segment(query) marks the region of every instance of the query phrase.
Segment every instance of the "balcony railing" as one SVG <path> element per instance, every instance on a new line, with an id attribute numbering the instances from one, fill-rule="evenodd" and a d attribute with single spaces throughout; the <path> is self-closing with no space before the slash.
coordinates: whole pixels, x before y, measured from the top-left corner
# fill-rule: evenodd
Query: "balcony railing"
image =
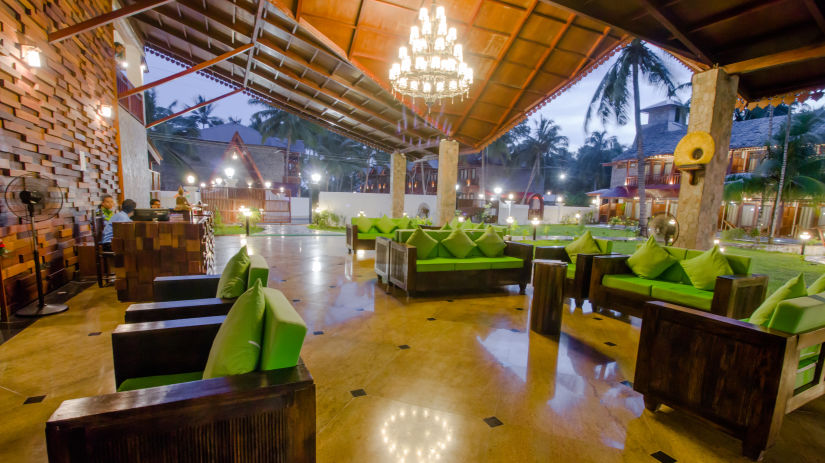
<path id="1" fill-rule="evenodd" d="M 646 185 L 658 185 L 679 184 L 680 180 L 680 172 L 669 174 L 650 174 L 645 176 L 645 181 Z M 637 186 L 638 182 L 637 176 L 626 176 L 625 186 Z"/>
<path id="2" fill-rule="evenodd" d="M 136 94 L 118 100 L 119 105 L 143 124 L 144 122 L 144 111 L 143 94 Z M 122 72 L 117 72 L 117 90 L 119 94 L 132 89 L 134 87 Z"/>
<path id="3" fill-rule="evenodd" d="M 149 171 L 151 176 L 152 185 L 151 190 L 153 191 L 157 191 L 161 190 L 161 176 L 160 172 L 154 171 L 150 169 Z"/>

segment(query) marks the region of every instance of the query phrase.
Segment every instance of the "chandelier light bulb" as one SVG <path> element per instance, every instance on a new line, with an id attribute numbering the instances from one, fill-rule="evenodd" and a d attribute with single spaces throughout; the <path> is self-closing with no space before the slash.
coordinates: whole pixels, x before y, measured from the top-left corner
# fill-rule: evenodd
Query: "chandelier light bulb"
<path id="1" fill-rule="evenodd" d="M 429 17 L 429 13 L 427 8 L 425 7 L 421 7 L 419 13 L 419 17 L 417 18 L 421 21 L 427 21 Z"/>

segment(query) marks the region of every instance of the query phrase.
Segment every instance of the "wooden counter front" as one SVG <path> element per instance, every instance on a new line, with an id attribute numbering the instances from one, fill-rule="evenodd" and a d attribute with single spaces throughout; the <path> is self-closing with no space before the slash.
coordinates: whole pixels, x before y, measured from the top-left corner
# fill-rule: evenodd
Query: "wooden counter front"
<path id="1" fill-rule="evenodd" d="M 153 281 L 155 277 L 203 274 L 212 272 L 214 264 L 214 235 L 211 217 L 201 217 L 195 222 L 135 222 L 113 223 L 112 249 L 115 253 L 115 284 L 119 301 L 153 301 Z"/>

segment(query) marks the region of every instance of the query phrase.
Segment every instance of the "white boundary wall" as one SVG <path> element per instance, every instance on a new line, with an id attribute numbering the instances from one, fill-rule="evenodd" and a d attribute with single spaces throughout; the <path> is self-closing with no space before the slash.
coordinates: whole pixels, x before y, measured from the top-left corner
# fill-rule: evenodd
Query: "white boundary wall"
<path id="1" fill-rule="evenodd" d="M 367 193 L 327 192 L 321 191 L 319 197 L 319 207 L 325 210 L 330 210 L 341 216 L 347 221 L 361 211 L 368 217 L 380 217 L 384 215 L 391 216 L 391 198 L 389 194 Z M 413 195 L 405 194 L 404 210 L 410 218 L 417 216 L 421 205 L 429 208 L 429 219 L 437 216 L 436 195 Z"/>

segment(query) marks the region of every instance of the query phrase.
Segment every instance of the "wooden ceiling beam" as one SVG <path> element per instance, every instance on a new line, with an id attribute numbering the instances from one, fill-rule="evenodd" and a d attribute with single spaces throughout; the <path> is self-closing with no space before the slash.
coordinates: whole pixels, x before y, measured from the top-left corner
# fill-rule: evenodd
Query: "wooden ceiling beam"
<path id="1" fill-rule="evenodd" d="M 361 20 L 362 13 L 365 0 L 361 0 L 359 4 L 355 25 L 352 37 L 349 46 L 347 50 L 347 57 L 349 60 L 352 56 L 353 47 L 356 41 L 359 30 L 359 27 Z"/>
<path id="2" fill-rule="evenodd" d="M 191 74 L 202 70 L 246 51 L 253 47 L 253 44 L 247 44 L 203 62 L 179 72 L 152 82 L 126 91 L 117 95 L 119 100 L 135 94 L 140 93 L 183 76 Z"/>
<path id="3" fill-rule="evenodd" d="M 565 24 L 556 35 L 548 48 L 544 51 L 526 80 L 522 90 L 517 93 L 508 106 L 508 109 L 502 113 L 502 117 L 500 118 L 499 125 L 504 121 L 527 89 L 529 88 L 536 76 L 552 54 L 563 37 L 572 24 L 576 17 L 576 14 L 572 13 L 568 16 L 567 22 Z"/>
<path id="4" fill-rule="evenodd" d="M 260 33 L 262 17 L 267 5 L 269 4 L 268 0 L 258 0 L 258 6 L 254 22 L 250 45 L 252 45 L 249 54 L 244 75 L 243 87 L 247 86 L 249 75 L 254 58 L 255 50 L 254 46 L 257 38 Z"/>
<path id="5" fill-rule="evenodd" d="M 729 64 L 721 67 L 729 74 L 742 74 L 762 70 L 768 68 L 804 61 L 821 58 L 825 58 L 825 43 L 821 43 L 792 50 L 785 51 L 773 54 Z"/>
<path id="6" fill-rule="evenodd" d="M 202 107 L 216 102 L 222 99 L 236 94 L 242 91 L 244 88 L 238 88 L 234 90 L 217 97 L 211 99 L 197 104 L 193 106 L 189 107 L 170 115 L 146 124 L 147 129 L 168 121 Z"/>
<path id="7" fill-rule="evenodd" d="M 708 64 L 713 63 L 708 56 L 684 33 L 674 23 L 665 13 L 652 4 L 650 0 L 638 0 L 651 16 L 664 27 L 698 58 Z"/>
<path id="8" fill-rule="evenodd" d="M 486 89 L 489 82 L 492 77 L 499 68 L 505 55 L 508 53 L 512 45 L 521 32 L 525 24 L 538 4 L 538 0 L 533 0 L 522 16 L 508 39 L 495 59 L 495 65 L 491 67 L 486 76 L 481 81 L 482 85 L 480 89 L 470 101 L 464 113 L 455 124 L 450 136 L 454 136 L 462 127 L 468 116 L 474 108 L 477 102 Z"/>
<path id="9" fill-rule="evenodd" d="M 817 24 L 822 32 L 825 33 L 825 17 L 823 17 L 823 13 L 820 7 L 816 4 L 814 0 L 804 0 L 806 6 Z"/>
<path id="10" fill-rule="evenodd" d="M 787 0 L 756 0 L 751 2 L 733 7 L 722 11 L 712 15 L 702 21 L 688 27 L 687 33 L 694 33 L 721 23 L 734 20 L 748 14 L 753 13 L 762 9 Z"/>
<path id="11" fill-rule="evenodd" d="M 54 31 L 48 34 L 48 42 L 52 44 L 84 32 L 110 23 L 154 8 L 161 5 L 172 2 L 174 0 L 146 0 L 144 1 L 139 1 L 131 5 L 88 19 L 77 24 Z"/>

